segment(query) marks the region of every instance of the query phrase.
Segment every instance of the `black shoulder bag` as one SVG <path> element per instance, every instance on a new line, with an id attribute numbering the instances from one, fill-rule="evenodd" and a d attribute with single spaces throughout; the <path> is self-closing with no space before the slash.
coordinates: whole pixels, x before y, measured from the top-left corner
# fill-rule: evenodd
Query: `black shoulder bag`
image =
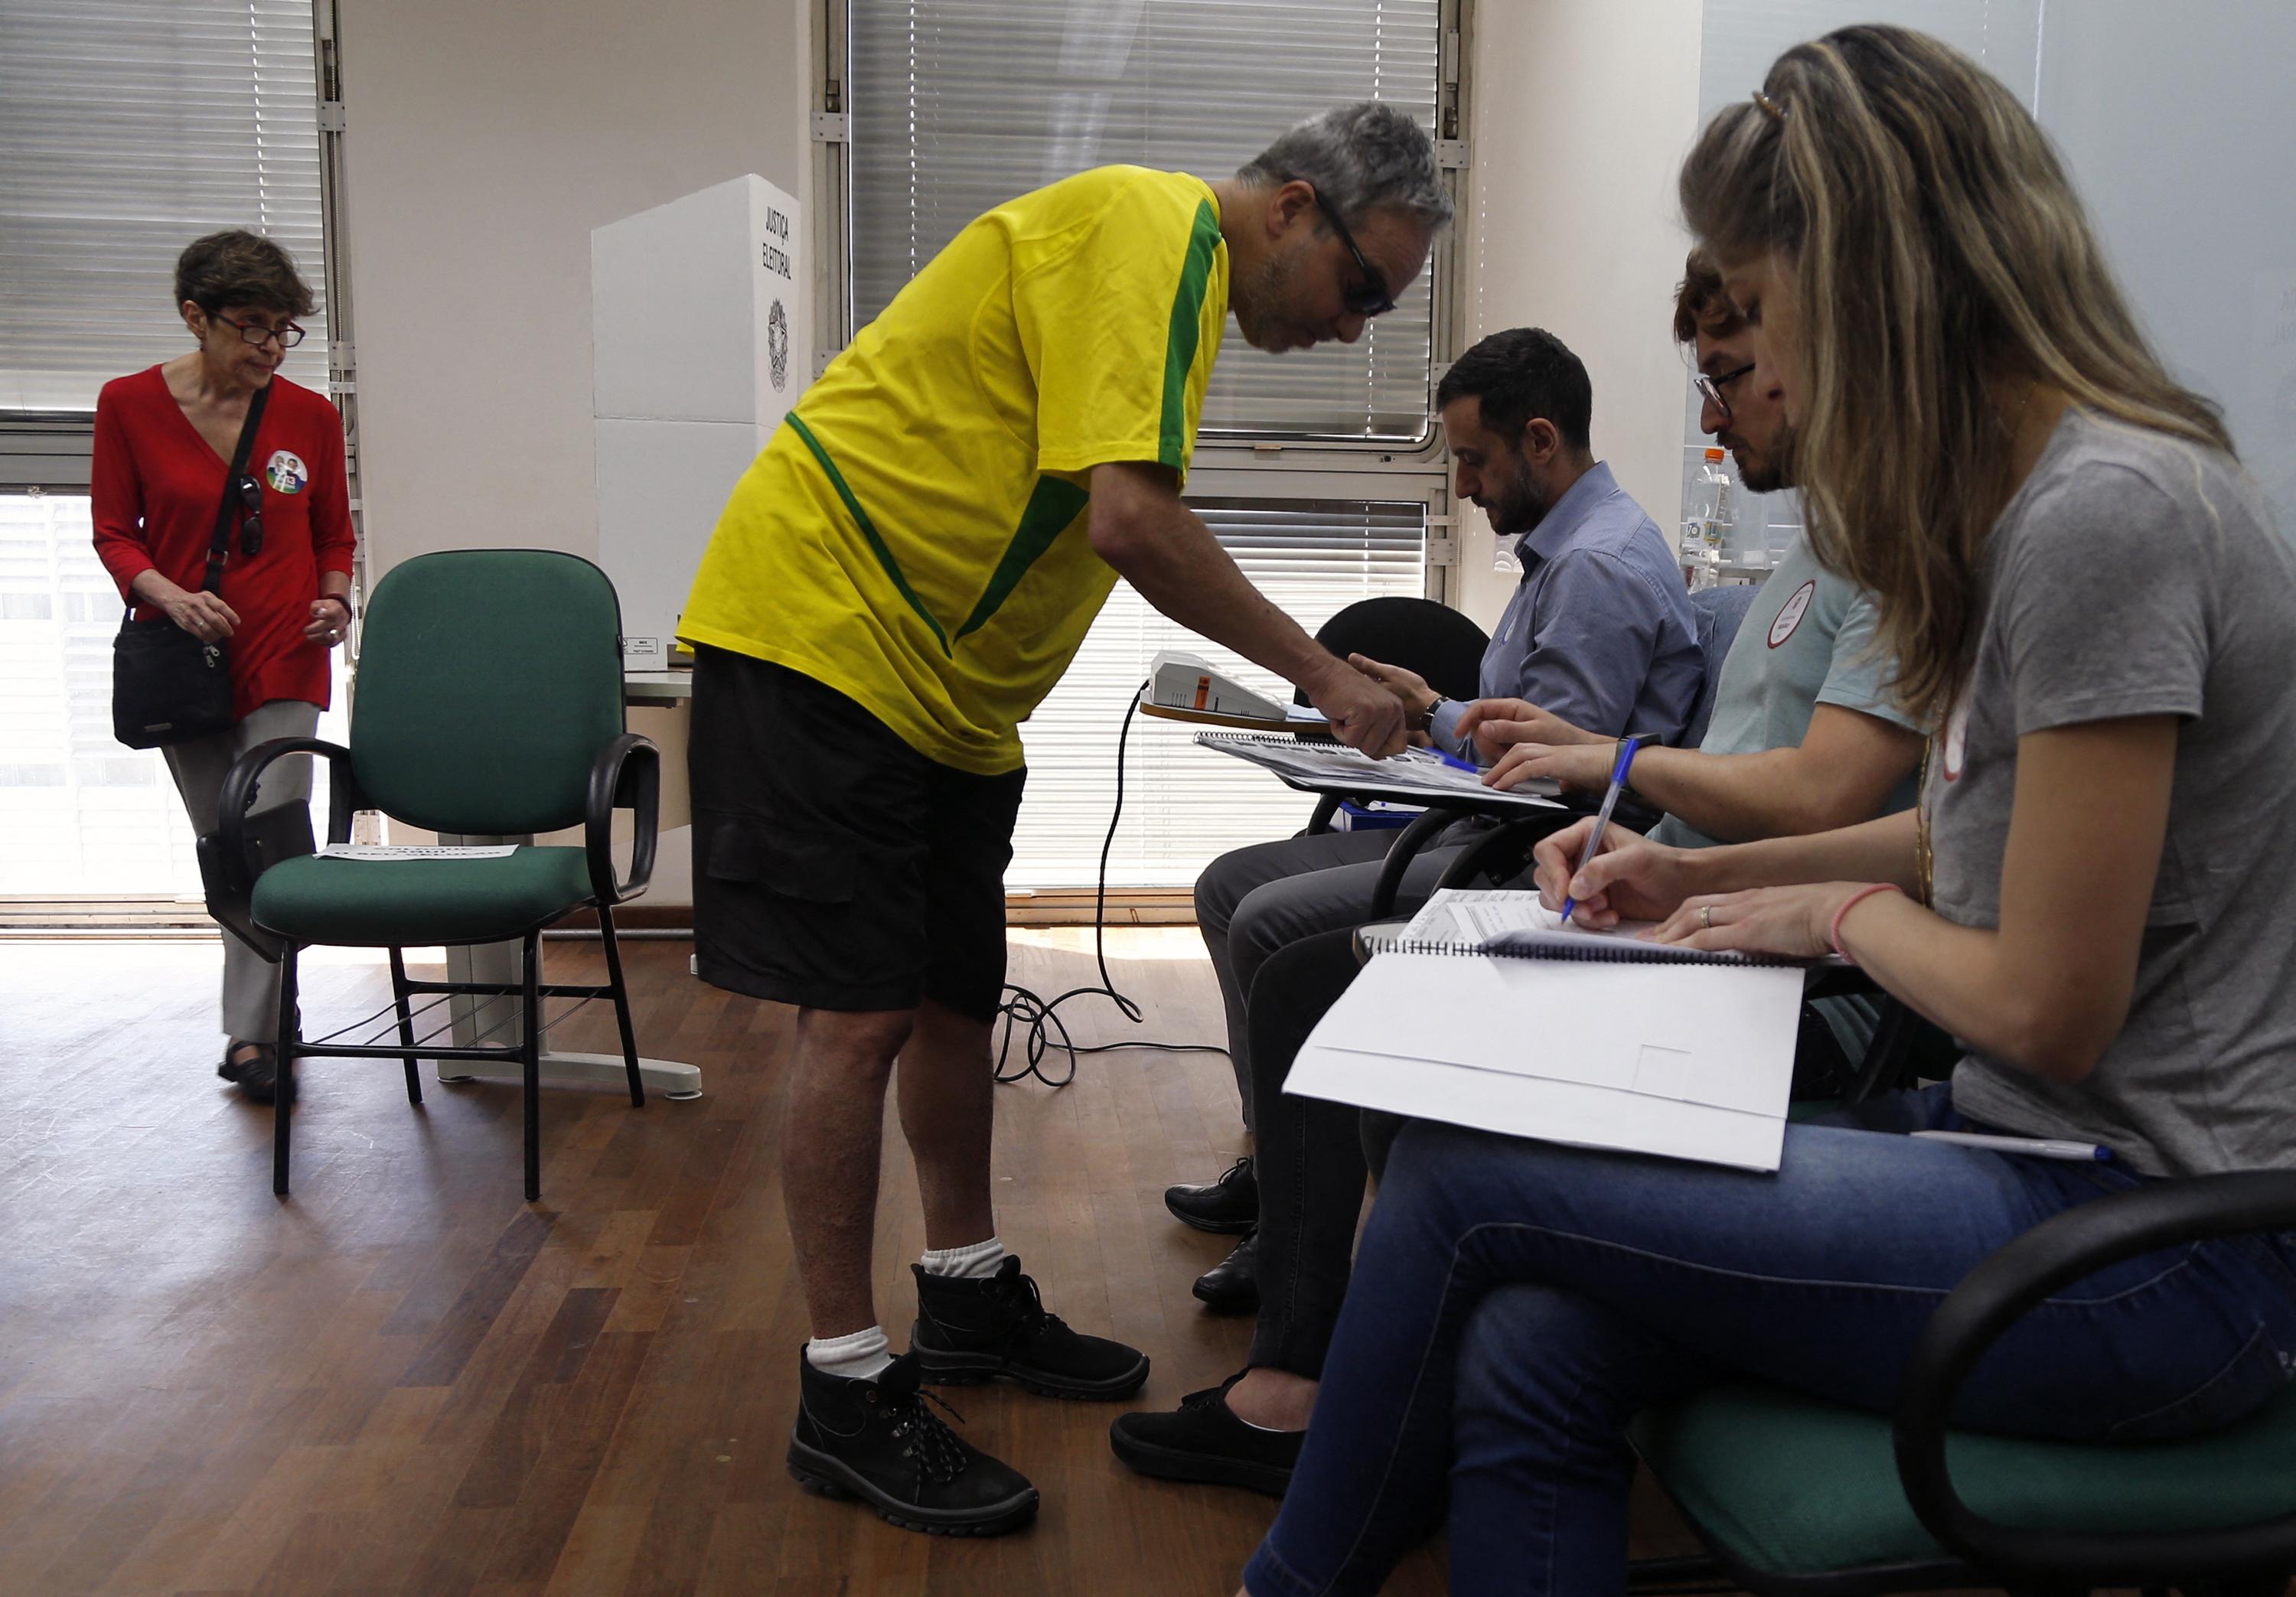
<path id="1" fill-rule="evenodd" d="M 232 685 L 224 641 L 204 642 L 165 617 L 137 622 L 132 602 L 113 644 L 113 716 L 115 738 L 130 748 L 146 749 L 184 742 L 226 730 L 234 724 Z M 270 389 L 268 382 L 253 393 L 229 469 L 209 553 L 202 591 L 219 593 L 230 536 L 237 520 L 238 491 Z"/>

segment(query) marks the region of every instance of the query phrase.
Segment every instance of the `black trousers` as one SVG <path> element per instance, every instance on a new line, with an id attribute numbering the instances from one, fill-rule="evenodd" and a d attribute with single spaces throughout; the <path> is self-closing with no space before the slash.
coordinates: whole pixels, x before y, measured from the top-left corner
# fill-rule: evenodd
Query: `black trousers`
<path id="1" fill-rule="evenodd" d="M 1285 945 L 1265 961 L 1254 978 L 1246 1003 L 1255 1163 L 1260 1206 L 1257 1267 L 1261 1305 L 1248 1363 L 1318 1379 L 1349 1282 L 1354 1241 L 1368 1175 L 1365 1142 L 1382 1153 L 1401 1120 L 1324 1100 L 1288 1095 L 1282 1088 L 1293 1061 L 1316 1025 L 1353 979 L 1358 968 L 1351 929 L 1316 933 Z M 1834 1095 L 1849 1065 L 1825 1019 L 1804 1004 L 1792 1093 L 1797 1099 Z"/>

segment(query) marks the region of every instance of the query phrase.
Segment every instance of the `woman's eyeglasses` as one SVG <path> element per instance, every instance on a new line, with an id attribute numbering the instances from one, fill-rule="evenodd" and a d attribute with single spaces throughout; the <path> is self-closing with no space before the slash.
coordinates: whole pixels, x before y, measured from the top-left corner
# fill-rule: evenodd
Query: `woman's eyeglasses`
<path id="1" fill-rule="evenodd" d="M 1368 318 L 1382 315 L 1397 307 L 1383 273 L 1365 257 L 1335 209 L 1311 185 L 1316 203 L 1349 252 L 1363 279 L 1361 285 L 1343 290 L 1343 302 L 1349 313 Z"/>
<path id="2" fill-rule="evenodd" d="M 236 495 L 241 508 L 240 532 L 241 551 L 244 557 L 252 558 L 259 554 L 263 547 L 264 533 L 261 513 L 261 485 L 252 477 L 242 476 L 238 482 Z"/>
<path id="3" fill-rule="evenodd" d="M 237 330 L 243 343 L 259 345 L 268 340 L 276 340 L 283 349 L 293 348 L 304 340 L 307 332 L 301 327 L 291 322 L 274 328 L 254 323 L 242 323 L 214 313 L 209 319 Z"/>
<path id="4" fill-rule="evenodd" d="M 1726 421 L 1731 418 L 1731 408 L 1723 391 L 1728 386 L 1742 379 L 1756 369 L 1755 363 L 1750 363 L 1718 377 L 1711 377 L 1702 373 L 1693 373 L 1693 383 L 1697 390 L 1706 401 L 1718 408 Z"/>

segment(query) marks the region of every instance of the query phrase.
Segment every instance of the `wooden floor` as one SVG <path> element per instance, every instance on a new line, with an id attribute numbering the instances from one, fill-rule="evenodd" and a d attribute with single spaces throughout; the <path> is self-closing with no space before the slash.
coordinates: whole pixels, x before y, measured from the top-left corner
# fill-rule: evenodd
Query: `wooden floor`
<path id="1" fill-rule="evenodd" d="M 1046 1502 L 1032 1529 L 989 1543 L 924 1538 L 797 1490 L 783 1469 L 804 1323 L 780 1209 L 777 1148 L 787 1011 L 730 997 L 687 976 L 688 943 L 628 943 L 642 1052 L 700 1065 L 708 1095 L 687 1103 L 566 1090 L 545 1102 L 544 1201 L 520 1201 L 515 1089 L 430 1083 L 415 1111 L 390 1062 L 329 1060 L 307 1066 L 291 1200 L 269 1193 L 269 1112 L 247 1106 L 212 1075 L 215 944 L 0 944 L 0 1061 L 6 1086 L 0 1189 L 0 1592 L 13 1593 L 827 1593 L 1226 1597 L 1274 1511 L 1260 1496 L 1136 1478 L 1107 1449 L 1111 1405 L 1063 1405 L 1001 1388 L 953 1392 L 969 1439 L 1031 1475 Z M 1089 1055 L 1072 1086 L 999 1089 L 1000 1233 L 1070 1323 L 1147 1348 L 1155 1365 L 1140 1405 L 1161 1408 L 1242 1365 L 1249 1323 L 1201 1313 L 1187 1289 L 1224 1248 L 1168 1219 L 1162 1187 L 1222 1169 L 1241 1142 L 1229 1066 L 1218 1055 Z M 1115 978 L 1148 1011 L 1136 1033 L 1104 1005 L 1072 1004 L 1076 1040 L 1218 1040 L 1218 1001 L 1193 930 L 1145 929 L 1111 935 Z M 907 1266 L 922 1247 L 912 1169 L 890 1137 L 877 1245 L 882 1315 L 898 1347 L 914 1307 Z M 307 1031 L 332 1029 L 388 1002 L 386 972 L 359 955 L 305 971 Z M 1013 979 L 1049 995 L 1091 980 L 1087 933 L 1015 932 Z M 1686 1537 L 1661 1501 L 1637 1502 L 1637 1552 L 1685 1551 Z M 551 1034 L 558 1047 L 611 1049 L 611 1016 L 594 1005 Z M 558 979 L 599 979 L 595 944 L 553 942 L 547 960 Z M 1388 1588 L 1406 1597 L 1443 1590 L 1439 1552 L 1417 1553 Z"/>

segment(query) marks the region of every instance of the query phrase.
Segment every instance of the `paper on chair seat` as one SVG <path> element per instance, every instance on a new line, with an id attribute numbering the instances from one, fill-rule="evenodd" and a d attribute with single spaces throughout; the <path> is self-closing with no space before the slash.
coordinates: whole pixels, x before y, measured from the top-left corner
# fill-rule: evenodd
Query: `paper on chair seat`
<path id="1" fill-rule="evenodd" d="M 516 845 L 479 846 L 338 844 L 331 843 L 316 850 L 322 857 L 368 861 L 433 860 L 469 860 L 503 858 L 517 853 Z"/>
<path id="2" fill-rule="evenodd" d="M 1771 1170 L 1778 1166 L 1798 1030 L 1803 973 L 1790 968 L 1579 962 L 1548 959 L 1394 953 L 1376 954 L 1309 1036 L 1285 1082 L 1289 1092 L 1545 1140 Z"/>

